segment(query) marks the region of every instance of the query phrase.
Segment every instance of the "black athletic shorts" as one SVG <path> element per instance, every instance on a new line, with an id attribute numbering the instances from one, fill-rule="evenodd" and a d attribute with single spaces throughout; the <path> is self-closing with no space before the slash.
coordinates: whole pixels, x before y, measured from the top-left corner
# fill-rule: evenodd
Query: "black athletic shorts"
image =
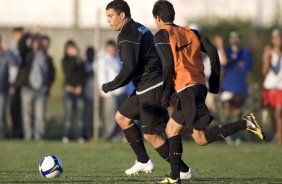
<path id="1" fill-rule="evenodd" d="M 166 125 L 168 121 L 169 117 L 167 110 L 162 108 L 161 105 L 160 100 L 161 96 L 162 86 L 160 86 L 141 94 L 137 95 L 135 90 L 125 101 L 124 101 L 119 110 L 120 113 L 124 116 L 130 119 L 136 120 L 140 119 L 142 130 L 144 134 L 162 134 L 165 130 Z"/>
<path id="2" fill-rule="evenodd" d="M 203 130 L 207 128 L 213 119 L 205 103 L 206 96 L 207 94 L 207 90 L 206 86 L 202 85 L 195 85 L 186 88 L 178 93 L 177 94 L 178 99 L 176 105 L 172 114 L 171 118 L 178 123 L 189 128 L 193 128 L 197 130 Z"/>

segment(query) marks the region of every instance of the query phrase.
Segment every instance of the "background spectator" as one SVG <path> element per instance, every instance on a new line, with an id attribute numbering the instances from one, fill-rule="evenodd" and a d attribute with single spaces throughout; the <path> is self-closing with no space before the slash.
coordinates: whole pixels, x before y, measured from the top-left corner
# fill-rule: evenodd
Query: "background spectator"
<path id="1" fill-rule="evenodd" d="M 19 87 L 15 87 L 15 84 L 16 80 L 22 60 L 18 47 L 19 46 L 18 44 L 23 34 L 23 28 L 19 27 L 12 29 L 12 40 L 9 46 L 9 50 L 11 51 L 12 57 L 11 63 L 9 69 L 9 83 L 10 87 L 9 91 L 10 99 L 10 112 L 11 116 L 12 126 L 13 137 L 16 138 L 22 138 L 23 136 L 22 118 L 21 111 L 21 106 L 20 89 Z"/>
<path id="2" fill-rule="evenodd" d="M 264 107 L 268 107 L 272 109 L 273 113 L 274 121 L 273 130 L 274 128 L 274 136 L 273 141 L 279 144 L 282 144 L 282 34 L 280 29 L 274 29 L 272 35 L 271 46 L 266 46 L 263 55 L 263 63 L 262 72 L 265 77 L 263 84 L 263 89 L 262 104 Z"/>
<path id="3" fill-rule="evenodd" d="M 116 90 L 112 92 L 105 93 L 100 89 L 101 101 L 101 118 L 102 120 L 101 139 L 105 140 L 116 139 L 116 135 L 118 137 L 122 136 L 120 130 L 114 118 L 118 107 L 118 98 L 126 92 L 126 88 L 124 87 Z M 97 71 L 98 85 L 101 86 L 105 83 L 109 82 L 114 79 L 120 71 L 121 67 L 121 63 L 119 58 L 117 54 L 117 47 L 115 41 L 111 40 L 108 40 L 105 45 L 104 49 L 99 53 L 97 67 L 96 73 Z"/>
<path id="4" fill-rule="evenodd" d="M 85 105 L 84 112 L 84 127 L 83 125 L 84 138 L 89 139 L 93 136 L 93 112 L 94 108 L 93 104 L 94 94 L 94 63 L 95 51 L 93 47 L 87 47 L 85 55 L 86 55 L 86 59 L 84 63 L 85 65 L 84 70 L 85 68 L 86 77 L 86 81 L 84 91 L 84 101 Z"/>
<path id="5" fill-rule="evenodd" d="M 63 143 L 68 143 L 69 141 L 71 124 L 76 125 L 75 130 L 75 138 L 81 143 L 85 142 L 82 134 L 83 122 L 83 113 L 84 109 L 83 92 L 83 87 L 85 83 L 84 63 L 79 56 L 78 48 L 75 42 L 71 40 L 66 42 L 64 52 L 64 57 L 62 61 L 64 76 L 65 77 L 64 84 L 64 109 L 65 117 L 64 122 Z"/>
<path id="6" fill-rule="evenodd" d="M 249 50 L 241 47 L 241 37 L 240 32 L 236 31 L 232 31 L 229 35 L 229 40 L 230 46 L 225 50 L 226 60 L 224 59 L 221 60 L 224 72 L 223 79 L 221 83 L 221 98 L 223 106 L 223 111 L 225 119 L 225 122 L 232 122 L 233 119 L 237 119 L 242 116 L 242 106 L 244 105 L 248 92 L 247 75 L 252 69 L 252 58 L 251 54 Z"/>
<path id="7" fill-rule="evenodd" d="M 9 85 L 9 65 L 11 62 L 12 58 L 10 53 L 5 49 L 8 49 L 4 47 L 1 38 L 1 34 L 0 36 L 0 138 L 7 138 L 8 136 L 8 129 L 6 121 L 6 106 L 8 93 Z"/>
<path id="8" fill-rule="evenodd" d="M 49 57 L 46 56 L 45 49 L 42 42 L 42 35 L 38 33 L 33 34 L 27 33 L 22 37 L 19 43 L 19 47 L 22 59 L 22 61 L 19 72 L 16 82 L 16 86 L 21 88 L 22 112 L 24 133 L 24 137 L 26 140 L 30 140 L 33 138 L 36 140 L 40 140 L 43 138 L 45 131 L 45 114 L 46 114 L 48 91 L 50 87 L 52 82 L 49 78 L 53 78 L 54 74 L 51 69 L 53 64 Z"/>

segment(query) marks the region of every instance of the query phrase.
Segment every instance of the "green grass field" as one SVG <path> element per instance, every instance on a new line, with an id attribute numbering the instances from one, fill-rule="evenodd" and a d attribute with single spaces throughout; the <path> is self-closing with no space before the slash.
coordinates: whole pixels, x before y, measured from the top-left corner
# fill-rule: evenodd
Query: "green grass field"
<path id="1" fill-rule="evenodd" d="M 159 157 L 157 153 L 148 145 L 146 145 L 149 153 L 155 164 L 155 169 L 153 173 L 149 174 L 143 174 L 128 177 L 124 175 L 124 170 L 132 164 L 135 158 L 130 148 L 126 143 L 94 142 L 90 142 L 83 144 L 79 144 L 75 142 L 64 145 L 61 142 L 55 141 L 33 142 L 17 141 L 0 141 L 0 183 L 90 183 L 121 184 L 134 183 L 139 184 L 154 183 L 164 176 L 169 173 L 169 165 Z M 273 144 L 245 143 L 238 146 L 230 146 L 223 143 L 217 143 L 204 147 L 200 147 L 191 142 L 184 142 L 184 149 L 183 158 L 192 166 L 194 173 L 194 179 L 188 183 L 195 184 L 201 183 L 224 184 L 228 183 L 237 184 L 249 183 L 256 184 L 265 184 L 282 183 L 282 147 Z M 52 179 L 43 178 L 38 171 L 38 164 L 42 157 L 53 154 L 61 158 L 64 163 L 64 173 L 60 178 Z"/>

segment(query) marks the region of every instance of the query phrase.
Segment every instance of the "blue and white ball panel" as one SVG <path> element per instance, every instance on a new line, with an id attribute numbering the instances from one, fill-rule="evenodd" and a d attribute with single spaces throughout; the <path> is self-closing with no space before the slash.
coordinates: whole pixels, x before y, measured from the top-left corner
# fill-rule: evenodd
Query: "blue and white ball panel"
<path id="1" fill-rule="evenodd" d="M 63 164 L 61 160 L 58 157 L 54 156 L 46 156 L 48 157 L 44 157 L 40 162 L 39 166 L 39 170 L 41 175 L 47 178 L 51 178 L 58 177 L 62 174 L 63 170 Z"/>

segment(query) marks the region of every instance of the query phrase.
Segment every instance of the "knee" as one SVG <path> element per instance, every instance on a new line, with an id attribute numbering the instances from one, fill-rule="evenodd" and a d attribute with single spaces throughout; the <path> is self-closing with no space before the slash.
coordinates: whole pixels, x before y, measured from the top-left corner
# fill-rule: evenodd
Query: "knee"
<path id="1" fill-rule="evenodd" d="M 155 141 L 156 143 L 157 135 L 148 134 L 144 134 L 144 140 L 145 140 L 151 144 L 154 145 Z"/>
<path id="2" fill-rule="evenodd" d="M 127 129 L 128 128 L 132 125 L 131 121 L 124 116 L 118 112 L 115 114 L 115 120 L 119 126 L 123 129 Z"/>
<path id="3" fill-rule="evenodd" d="M 194 139 L 194 140 L 197 145 L 203 146 L 207 145 L 207 142 L 202 138 L 198 138 Z"/>
<path id="4" fill-rule="evenodd" d="M 170 127 L 166 127 L 165 131 L 168 138 L 174 137 L 174 136 L 178 135 L 179 132 L 175 130 Z"/>
<path id="5" fill-rule="evenodd" d="M 115 117 L 116 122 L 119 123 L 123 121 L 124 121 L 124 119 L 122 115 L 118 112 L 116 112 Z"/>
<path id="6" fill-rule="evenodd" d="M 154 134 L 155 135 L 151 134 L 144 134 L 144 140 L 145 140 L 150 144 L 152 145 L 154 149 L 156 149 L 160 147 L 160 146 L 164 144 L 164 140 L 163 139 L 160 135 Z"/>
<path id="7" fill-rule="evenodd" d="M 208 143 L 205 137 L 205 132 L 200 132 L 199 134 L 195 135 L 196 134 L 192 135 L 194 140 L 197 145 L 204 146 L 208 144 Z"/>

